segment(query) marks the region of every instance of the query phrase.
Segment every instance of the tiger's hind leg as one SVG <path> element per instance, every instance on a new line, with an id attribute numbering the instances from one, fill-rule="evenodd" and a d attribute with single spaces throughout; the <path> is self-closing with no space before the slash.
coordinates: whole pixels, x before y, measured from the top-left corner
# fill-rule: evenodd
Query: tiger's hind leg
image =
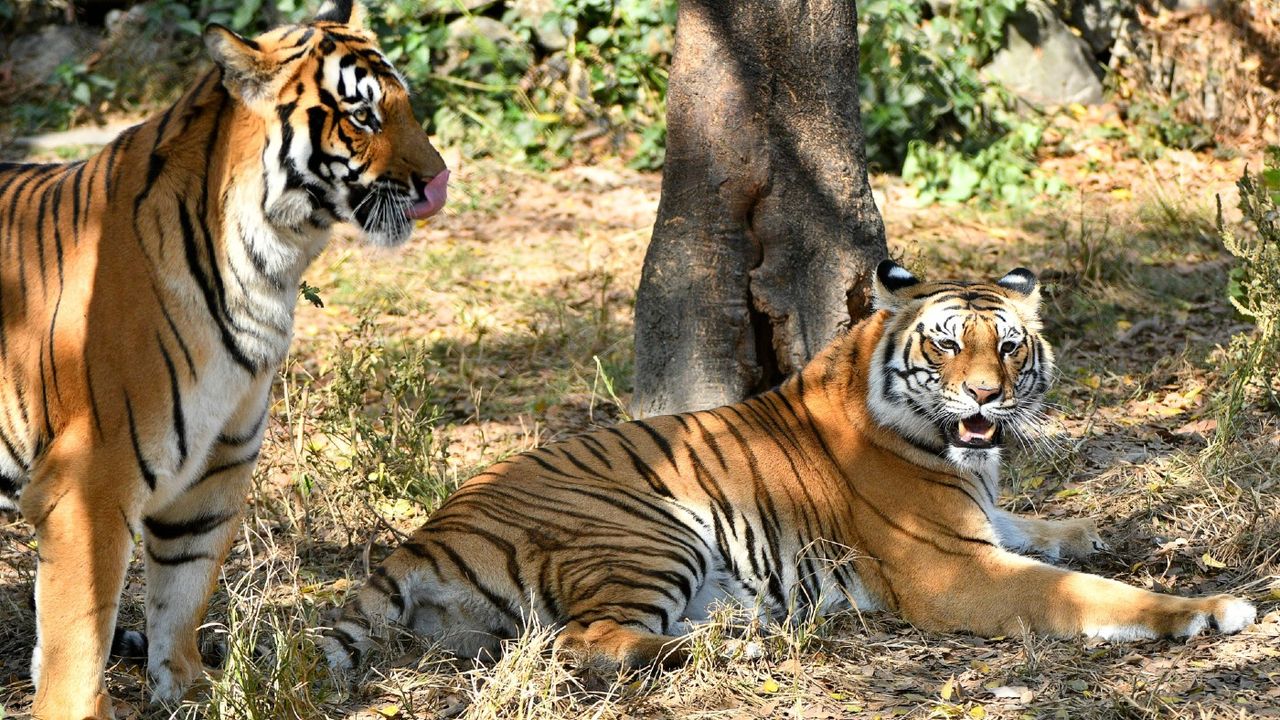
<path id="1" fill-rule="evenodd" d="M 688 638 L 669 635 L 674 628 L 681 627 L 690 602 L 705 580 L 699 569 L 707 564 L 690 555 L 668 552 L 663 556 L 658 548 L 653 550 L 641 546 L 634 549 L 642 561 L 605 557 L 590 558 L 569 556 L 561 569 L 558 591 L 568 620 L 556 641 L 556 650 L 598 670 L 624 669 L 628 670 L 657 665 L 667 668 L 681 665 L 688 660 Z M 695 552 L 696 545 L 689 544 L 688 551 Z"/>
<path id="2" fill-rule="evenodd" d="M 143 482 L 131 450 L 110 451 L 100 447 L 92 450 L 85 434 L 69 429 L 57 438 L 39 464 L 20 501 L 23 516 L 35 527 L 39 558 L 35 590 L 37 639 L 32 658 L 32 677 L 36 690 L 32 716 L 40 720 L 79 720 L 113 717 L 105 685 L 104 670 L 132 544 L 131 518 L 135 518 Z"/>
<path id="3" fill-rule="evenodd" d="M 146 612 L 147 634 L 146 643 L 147 671 L 154 699 L 176 701 L 204 671 L 196 633 L 203 621 L 208 601 L 216 585 L 219 571 L 241 525 L 240 519 L 256 460 L 265 418 L 260 411 L 241 429 L 242 435 L 224 435 L 218 441 L 202 475 L 166 507 L 148 512 L 143 520 L 147 579 Z"/>

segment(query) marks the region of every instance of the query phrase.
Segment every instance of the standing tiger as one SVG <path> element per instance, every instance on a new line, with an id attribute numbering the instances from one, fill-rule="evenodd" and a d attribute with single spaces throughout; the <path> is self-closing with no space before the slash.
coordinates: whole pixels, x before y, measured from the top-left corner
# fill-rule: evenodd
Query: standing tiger
<path id="1" fill-rule="evenodd" d="M 1050 521 L 1013 515 L 998 506 L 998 470 L 1004 436 L 1029 432 L 1052 376 L 1053 356 L 1041 337 L 1036 276 L 1020 268 L 989 284 L 921 281 L 888 260 L 878 267 L 873 287 L 877 312 L 846 332 L 779 388 L 736 404 L 605 428 L 516 456 L 469 480 L 410 538 L 381 563 L 321 642 L 332 666 L 350 669 L 371 645 L 372 627 L 385 620 L 408 626 L 464 656 L 495 652 L 531 618 L 559 629 L 556 647 L 598 665 L 636 666 L 682 660 L 688 623 L 705 620 L 712 604 L 731 600 L 775 617 L 796 613 L 890 609 L 922 628 L 1004 636 L 1028 629 L 1059 636 L 1087 635 L 1113 640 L 1197 634 L 1207 627 L 1232 634 L 1255 620 L 1253 605 L 1231 596 L 1188 598 L 1157 594 L 1089 574 L 1065 570 L 1017 554 L 1026 550 L 1052 558 L 1088 556 L 1103 545 L 1089 520 Z"/>
<path id="2" fill-rule="evenodd" d="M 155 698 L 175 700 L 202 669 L 195 636 L 220 565 L 233 540 L 262 439 L 271 378 L 288 350 L 300 274 L 325 245 L 336 222 L 353 223 L 373 243 L 396 246 L 408 237 L 413 221 L 435 214 L 443 206 L 449 172 L 412 114 L 406 86 L 362 24 L 363 9 L 349 1 L 328 3 L 312 23 L 279 28 L 252 40 L 212 24 L 203 37 L 216 66 L 164 113 L 128 131 L 87 161 L 61 165 L 0 165 L 0 491 L 35 528 L 39 562 L 35 589 L 37 640 L 32 661 L 36 719 L 111 717 L 103 673 L 134 533 L 143 535 L 147 576 L 148 675 Z"/>

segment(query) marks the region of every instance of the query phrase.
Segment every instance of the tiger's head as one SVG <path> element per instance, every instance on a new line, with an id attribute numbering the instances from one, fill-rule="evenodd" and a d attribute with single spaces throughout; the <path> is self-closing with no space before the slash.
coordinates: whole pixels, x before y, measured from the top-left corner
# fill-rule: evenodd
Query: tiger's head
<path id="1" fill-rule="evenodd" d="M 406 241 L 415 220 L 432 216 L 445 204 L 448 175 L 444 162 L 413 115 L 406 82 L 383 56 L 373 35 L 364 27 L 364 8 L 351 0 L 327 2 L 313 22 L 281 27 L 249 40 L 216 23 L 204 30 L 206 48 L 221 70 L 223 84 L 231 95 L 251 111 L 265 125 L 263 208 L 267 222 L 277 229 L 304 234 L 326 231 L 337 221 L 349 222 L 359 227 L 370 242 L 390 247 Z"/>
<path id="2" fill-rule="evenodd" d="M 901 266 L 886 260 L 877 267 L 873 288 L 876 308 L 889 313 L 869 377 L 869 406 L 879 422 L 894 429 L 915 444 L 946 455 L 960 466 L 981 467 L 996 458 L 1007 433 L 1026 437 L 1035 425 L 1054 370 L 1052 351 L 1040 335 L 1039 290 L 1034 273 L 1019 267 L 992 283 L 922 282 Z"/>

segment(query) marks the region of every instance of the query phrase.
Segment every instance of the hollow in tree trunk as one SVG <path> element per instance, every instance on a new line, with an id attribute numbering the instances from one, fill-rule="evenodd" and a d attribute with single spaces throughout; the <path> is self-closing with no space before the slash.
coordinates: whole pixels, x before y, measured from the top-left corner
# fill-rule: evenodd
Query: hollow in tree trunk
<path id="1" fill-rule="evenodd" d="M 636 379 L 632 413 L 647 416 L 707 408 L 737 401 L 773 385 L 805 363 L 840 330 L 869 312 L 868 279 L 877 262 L 886 256 L 883 223 L 870 193 L 859 109 L 857 19 L 853 0 L 681 0 L 668 95 L 668 145 L 657 221 L 646 257 L 636 303 Z"/>

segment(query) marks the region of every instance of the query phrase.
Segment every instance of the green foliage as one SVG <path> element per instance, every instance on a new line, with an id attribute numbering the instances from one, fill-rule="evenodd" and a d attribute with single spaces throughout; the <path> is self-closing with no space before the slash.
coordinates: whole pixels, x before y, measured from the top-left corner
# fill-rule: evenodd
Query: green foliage
<path id="1" fill-rule="evenodd" d="M 677 0 L 549 0 L 542 16 L 523 15 L 507 3 L 494 3 L 470 13 L 460 0 L 388 0 L 370 5 L 370 22 L 390 59 L 411 82 L 416 112 L 428 122 L 443 144 L 471 156 L 490 155 L 543 168 L 602 154 L 622 154 L 635 168 L 660 169 L 665 158 L 665 95 L 674 36 Z M 1007 20 L 1026 0 L 955 0 L 944 14 L 933 15 L 927 0 L 868 0 L 859 4 L 861 109 L 871 167 L 901 173 L 926 201 L 962 202 L 972 199 L 1016 204 L 1056 190 L 1059 183 L 1036 170 L 1034 159 L 1042 127 L 1015 114 L 1008 94 L 984 80 L 977 71 L 1000 46 Z M 307 20 L 314 13 L 318 0 L 154 0 L 142 6 L 146 23 L 137 42 L 165 48 L 166 58 L 137 67 L 69 67 L 60 71 L 55 97 L 10 110 L 20 125 L 64 126 L 87 108 L 134 108 L 146 102 L 147 81 L 113 75 L 168 73 L 175 86 L 190 76 L 182 70 L 204 54 L 198 38 L 206 22 L 220 22 L 241 33 L 254 34 L 282 22 Z M 1158 125 L 1163 143 L 1194 144 L 1181 127 L 1169 122 Z"/>
<path id="2" fill-rule="evenodd" d="M 1256 175 L 1246 172 L 1238 183 L 1240 195 L 1239 205 L 1249 229 L 1238 234 L 1224 226 L 1219 207 L 1219 228 L 1225 247 L 1239 261 L 1231 274 L 1228 290 L 1230 300 L 1239 313 L 1254 322 L 1254 330 L 1235 334 L 1227 350 L 1227 359 L 1230 370 L 1226 391 L 1221 401 L 1218 431 L 1209 453 L 1224 451 L 1228 442 L 1234 437 L 1242 410 L 1251 399 L 1259 397 L 1274 409 L 1280 409 L 1280 147 L 1269 147 L 1263 173 Z"/>
<path id="3" fill-rule="evenodd" d="M 420 3 L 409 0 L 385 2 L 373 17 L 386 54 L 420 90 L 415 96 L 416 110 L 429 117 L 443 144 L 472 155 L 493 154 L 542 166 L 553 165 L 584 151 L 590 141 L 604 139 L 607 151 L 628 153 L 637 167 L 660 167 L 665 147 L 665 95 L 675 13 L 673 0 L 555 0 L 540 19 L 525 18 L 510 8 L 500 19 L 466 14 L 451 20 L 441 16 L 421 18 L 415 14 Z M 553 51 L 539 43 L 565 45 Z"/>
<path id="4" fill-rule="evenodd" d="M 448 450 L 433 432 L 444 416 L 432 399 L 433 367 L 422 347 L 399 349 L 388 345 L 367 317 L 343 337 L 341 346 L 325 365 L 332 378 L 317 399 L 311 443 L 304 449 L 306 469 L 298 481 L 301 494 L 308 495 L 315 483 L 338 477 L 350 477 L 362 501 L 416 499 L 431 505 L 453 486 L 440 477 L 439 467 Z"/>
<path id="5" fill-rule="evenodd" d="M 299 296 L 307 301 L 316 308 L 324 308 L 324 303 L 319 293 L 319 288 L 311 285 L 304 280 L 299 284 Z"/>
<path id="6" fill-rule="evenodd" d="M 1042 193 L 1058 191 L 1060 183 L 1037 172 L 1033 160 L 1043 132 L 1039 124 L 1022 119 L 1012 112 L 1012 100 L 999 87 L 989 84 L 977 71 L 1000 46 L 1006 21 L 1026 0 L 956 0 L 946 14 L 926 18 L 929 6 L 924 0 L 869 0 L 860 6 L 860 31 L 862 110 L 869 164 L 887 170 L 898 169 L 925 201 L 963 202 L 972 198 L 1016 204 Z"/>
<path id="7" fill-rule="evenodd" d="M 1041 194 L 1057 194 L 1064 186 L 1060 179 L 1040 172 L 1033 161 L 1034 153 L 1041 140 L 1043 127 L 1032 123 L 1023 123 L 1012 127 L 1007 134 L 975 152 L 967 153 L 957 148 L 915 140 L 909 144 L 901 172 L 903 179 L 913 185 L 922 201 L 956 203 L 975 198 L 985 201 L 997 200 L 1010 205 L 1022 204 Z"/>
<path id="8" fill-rule="evenodd" d="M 1141 98 L 1130 104 L 1125 113 L 1128 127 L 1130 127 L 1129 143 L 1138 156 L 1147 159 L 1159 156 L 1165 148 L 1197 150 L 1214 145 L 1213 132 L 1201 124 L 1184 122 L 1176 113 L 1176 106 L 1186 98 L 1184 93 L 1166 102 L 1158 102 L 1148 97 Z"/>
<path id="9" fill-rule="evenodd" d="M 1009 120 L 992 112 L 1005 109 L 1005 99 L 978 76 L 977 70 L 999 46 L 1006 18 L 1023 4 L 1024 0 L 957 0 L 947 15 L 924 19 L 929 4 L 923 0 L 870 0 L 860 5 L 860 68 L 863 118 L 869 160 L 886 168 L 898 168 L 908 155 L 908 145 L 920 141 L 944 141 L 959 148 L 987 144 L 1004 134 Z"/>

